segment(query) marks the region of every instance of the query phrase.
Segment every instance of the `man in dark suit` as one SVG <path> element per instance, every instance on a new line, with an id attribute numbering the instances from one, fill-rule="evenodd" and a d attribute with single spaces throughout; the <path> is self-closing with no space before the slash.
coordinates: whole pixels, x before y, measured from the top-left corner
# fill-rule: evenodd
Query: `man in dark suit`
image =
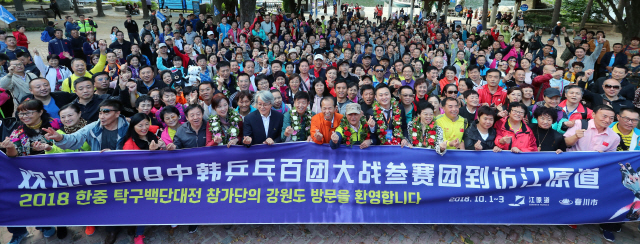
<path id="1" fill-rule="evenodd" d="M 373 115 L 377 113 L 375 106 L 367 111 L 365 115 L 368 121 L 368 126 L 372 133 L 371 138 L 373 142 L 373 145 L 397 145 L 408 146 L 411 144 L 404 138 L 407 138 L 407 127 L 406 116 L 404 106 L 401 106 L 398 100 L 396 106 L 400 109 L 400 114 L 395 114 L 392 102 L 391 90 L 385 83 L 381 83 L 376 86 L 376 88 L 374 92 L 375 98 L 379 105 L 383 120 L 379 120 Z M 399 116 L 400 116 L 402 135 L 402 139 L 393 134 L 395 116 Z M 382 143 L 379 137 L 380 132 L 377 124 L 386 122 L 387 126 L 385 138 L 385 143 Z"/>
<path id="2" fill-rule="evenodd" d="M 250 145 L 259 144 L 264 144 L 271 145 L 282 142 L 281 135 L 282 134 L 283 120 L 284 116 L 278 112 L 271 109 L 274 99 L 272 93 L 268 91 L 261 91 L 255 94 L 255 101 L 253 105 L 257 110 L 251 113 L 244 118 L 243 133 L 244 136 L 243 143 L 246 147 L 250 147 Z"/>

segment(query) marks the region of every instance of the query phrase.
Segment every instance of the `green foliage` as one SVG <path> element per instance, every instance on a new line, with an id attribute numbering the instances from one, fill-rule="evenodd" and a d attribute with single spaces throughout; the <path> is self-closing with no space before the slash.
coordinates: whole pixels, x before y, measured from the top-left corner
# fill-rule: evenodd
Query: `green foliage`
<path id="1" fill-rule="evenodd" d="M 565 21 L 576 22 L 580 22 L 588 4 L 589 0 L 563 0 L 562 3 L 561 14 L 561 18 Z M 601 23 L 604 19 L 604 11 L 596 1 L 594 0 L 591 10 L 591 15 L 588 17 L 587 22 L 596 23 Z M 555 0 L 543 0 L 542 2 L 546 4 L 552 8 Z"/>

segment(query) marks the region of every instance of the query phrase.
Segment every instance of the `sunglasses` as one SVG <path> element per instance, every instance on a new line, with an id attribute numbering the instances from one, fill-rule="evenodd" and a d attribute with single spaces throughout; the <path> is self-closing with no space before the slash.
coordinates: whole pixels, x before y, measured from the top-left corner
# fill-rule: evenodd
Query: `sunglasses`
<path id="1" fill-rule="evenodd" d="M 374 70 L 377 72 L 384 72 L 384 70 Z"/>
<path id="2" fill-rule="evenodd" d="M 452 90 L 454 91 L 447 91 L 447 94 L 456 94 L 459 92 L 456 90 Z"/>
<path id="3" fill-rule="evenodd" d="M 110 112 L 115 110 L 107 109 L 100 109 L 99 112 L 102 113 L 109 113 Z"/>
<path id="4" fill-rule="evenodd" d="M 619 85 L 611 86 L 613 85 L 605 85 L 603 86 L 607 89 L 613 89 L 617 90 L 621 88 Z"/>

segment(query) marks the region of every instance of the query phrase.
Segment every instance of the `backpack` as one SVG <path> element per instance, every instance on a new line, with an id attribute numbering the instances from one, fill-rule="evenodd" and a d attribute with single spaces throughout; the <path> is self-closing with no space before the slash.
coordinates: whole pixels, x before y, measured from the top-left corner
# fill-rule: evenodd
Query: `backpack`
<path id="1" fill-rule="evenodd" d="M 48 32 L 48 31 L 44 30 L 41 34 L 41 37 L 40 38 L 42 42 L 48 42 L 53 39 L 51 37 Z"/>

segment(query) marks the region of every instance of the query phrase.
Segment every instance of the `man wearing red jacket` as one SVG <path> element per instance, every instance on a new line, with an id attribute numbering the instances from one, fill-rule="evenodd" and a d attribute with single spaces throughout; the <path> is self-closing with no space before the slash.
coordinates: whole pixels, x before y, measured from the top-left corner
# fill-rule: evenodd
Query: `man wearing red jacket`
<path id="1" fill-rule="evenodd" d="M 494 106 L 502 105 L 506 99 L 506 92 L 503 88 L 499 86 L 499 83 L 501 78 L 501 74 L 499 70 L 495 69 L 491 69 L 486 72 L 486 76 L 487 84 L 478 89 L 479 99 L 481 105 Z"/>
<path id="2" fill-rule="evenodd" d="M 532 81 L 532 85 L 534 86 L 535 101 L 543 101 L 544 99 L 544 91 L 551 86 L 549 81 L 553 78 L 555 72 L 559 72 L 561 77 L 563 71 L 561 70 L 556 70 L 556 67 L 553 65 L 545 65 L 543 69 L 543 75 L 539 76 L 538 76 Z"/>
<path id="3" fill-rule="evenodd" d="M 575 85 L 566 86 L 564 91 L 566 99 L 559 104 L 558 106 L 562 108 L 565 113 L 569 116 L 569 120 L 571 121 L 583 119 L 593 119 L 593 111 L 590 109 L 584 106 L 581 102 L 584 92 L 583 88 L 579 86 Z"/>

